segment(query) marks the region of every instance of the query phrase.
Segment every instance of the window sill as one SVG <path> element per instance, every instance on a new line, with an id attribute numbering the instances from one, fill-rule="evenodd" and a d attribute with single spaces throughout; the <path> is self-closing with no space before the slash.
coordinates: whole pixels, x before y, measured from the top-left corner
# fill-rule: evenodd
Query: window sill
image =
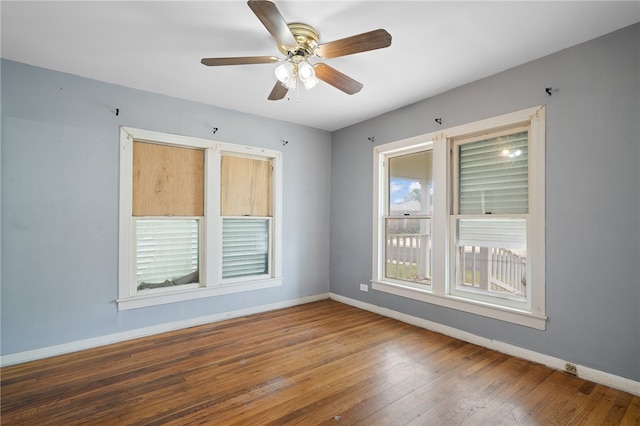
<path id="1" fill-rule="evenodd" d="M 271 278 L 264 280 L 215 286 L 202 288 L 180 290 L 151 294 L 139 295 L 116 300 L 119 311 L 141 308 L 166 304 L 222 295 L 282 286 L 282 278 Z"/>
<path id="2" fill-rule="evenodd" d="M 547 317 L 543 315 L 507 307 L 476 301 L 454 296 L 433 294 L 431 291 L 424 290 L 409 286 L 399 284 L 380 281 L 372 281 L 372 289 L 432 304 L 462 311 L 520 325 L 540 330 L 545 330 Z"/>

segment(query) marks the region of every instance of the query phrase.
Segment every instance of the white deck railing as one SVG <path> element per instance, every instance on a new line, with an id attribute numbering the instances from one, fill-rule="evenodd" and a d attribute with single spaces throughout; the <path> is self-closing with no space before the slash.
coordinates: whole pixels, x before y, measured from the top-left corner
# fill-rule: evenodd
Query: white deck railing
<path id="1" fill-rule="evenodd" d="M 517 295 L 526 295 L 526 258 L 510 250 L 502 248 L 496 248 L 461 246 L 459 256 L 461 274 L 463 277 L 461 285 L 498 293 Z M 429 234 L 387 234 L 385 255 L 386 259 L 386 266 L 385 277 L 426 284 L 431 284 L 432 264 L 432 246 Z"/>
<path id="2" fill-rule="evenodd" d="M 386 257 L 386 277 L 427 284 L 431 283 L 431 257 L 432 246 L 429 234 L 387 234 L 385 257 Z"/>
<path id="3" fill-rule="evenodd" d="M 461 246 L 458 258 L 460 263 L 460 271 L 464 271 L 462 285 L 505 294 L 526 295 L 526 258 L 508 249 L 468 246 Z"/>

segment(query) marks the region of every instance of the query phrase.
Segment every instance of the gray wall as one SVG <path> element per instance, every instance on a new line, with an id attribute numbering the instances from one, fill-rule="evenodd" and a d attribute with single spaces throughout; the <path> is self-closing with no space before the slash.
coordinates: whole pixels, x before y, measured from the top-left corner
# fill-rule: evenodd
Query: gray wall
<path id="1" fill-rule="evenodd" d="M 634 380 L 640 380 L 640 107 L 640 71 L 639 66 L 640 24 L 467 85 L 362 123 L 334 132 L 332 136 L 331 259 L 331 291 L 338 294 L 391 309 Z M 534 106 L 546 103 L 546 306 L 549 319 L 544 332 L 375 291 L 359 292 L 359 284 L 371 280 L 372 234 L 372 143 L 366 138 L 374 136 L 377 145 Z M 552 97 L 544 92 L 549 85 L 554 88 Z M 442 118 L 442 127 L 435 122 L 434 118 Z"/>
<path id="2" fill-rule="evenodd" d="M 2 102 L 2 209 L 1 330 L 2 355 L 130 330 L 329 292 L 330 133 L 297 125 L 271 120 L 121 87 L 3 60 L 1 64 Z M 119 312 L 116 306 L 118 267 L 118 213 L 119 125 L 281 150 L 283 154 L 283 271 L 284 283 L 282 287 Z M 214 126 L 220 128 L 214 136 L 210 129 Z M 290 141 L 283 148 L 281 138 Z"/>

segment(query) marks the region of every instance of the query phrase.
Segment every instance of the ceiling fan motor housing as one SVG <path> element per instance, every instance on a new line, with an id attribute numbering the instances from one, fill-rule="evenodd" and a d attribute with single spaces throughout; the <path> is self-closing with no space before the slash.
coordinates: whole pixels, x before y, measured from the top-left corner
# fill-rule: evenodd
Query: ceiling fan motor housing
<path id="1" fill-rule="evenodd" d="M 290 49 L 282 45 L 277 45 L 280 52 L 289 57 L 294 57 L 299 56 L 302 61 L 313 54 L 318 45 L 319 39 L 319 34 L 315 28 L 303 23 L 289 23 L 287 25 L 298 44 L 298 46 L 294 49 Z"/>

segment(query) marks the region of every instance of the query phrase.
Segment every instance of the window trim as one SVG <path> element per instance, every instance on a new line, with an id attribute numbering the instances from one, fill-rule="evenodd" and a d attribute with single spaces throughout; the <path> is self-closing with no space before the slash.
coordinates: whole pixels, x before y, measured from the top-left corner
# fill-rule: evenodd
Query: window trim
<path id="1" fill-rule="evenodd" d="M 119 248 L 118 295 L 116 301 L 118 310 L 125 310 L 228 294 L 282 286 L 282 152 L 275 150 L 234 144 L 121 126 L 120 131 L 120 161 Z M 178 289 L 150 294 L 136 294 L 132 280 L 134 268 L 134 257 L 135 243 L 133 239 L 132 203 L 133 145 L 134 140 L 152 143 L 201 149 L 205 152 L 205 172 L 204 216 L 201 220 L 204 227 L 203 238 L 200 244 L 203 259 L 202 263 L 201 288 Z M 272 179 L 272 204 L 271 277 L 224 282 L 221 277 L 222 229 L 222 217 L 220 213 L 220 163 L 222 153 L 270 160 L 273 168 Z"/>
<path id="2" fill-rule="evenodd" d="M 441 306 L 542 330 L 546 328 L 545 292 L 545 107 L 542 105 L 450 128 L 378 146 L 373 150 L 374 170 L 372 289 Z M 465 139 L 519 126 L 530 125 L 529 146 L 529 219 L 527 225 L 527 238 L 531 240 L 528 261 L 531 265 L 531 288 L 528 308 L 516 308 L 458 296 L 451 293 L 452 257 L 450 220 L 453 200 L 451 169 L 452 154 L 451 149 L 453 139 Z M 433 170 L 434 188 L 433 237 L 434 243 L 432 284 L 430 289 L 385 280 L 383 271 L 384 261 L 380 256 L 384 254 L 382 245 L 384 233 L 380 226 L 384 211 L 386 191 L 384 160 L 388 155 L 426 147 L 433 143 Z"/>

